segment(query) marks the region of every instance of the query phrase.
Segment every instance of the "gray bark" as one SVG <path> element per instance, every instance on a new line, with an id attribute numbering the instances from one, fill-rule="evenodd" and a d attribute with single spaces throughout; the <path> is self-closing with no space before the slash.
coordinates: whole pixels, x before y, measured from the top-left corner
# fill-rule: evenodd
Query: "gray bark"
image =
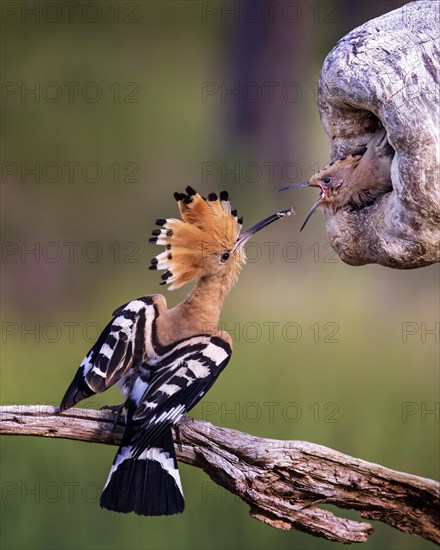
<path id="1" fill-rule="evenodd" d="M 257 437 L 234 430 L 216 427 L 207 422 L 185 419 L 178 424 L 176 451 L 179 460 L 203 469 L 212 480 L 243 499 L 250 507 L 250 514 L 257 519 L 278 529 L 297 529 L 318 537 L 345 543 L 365 542 L 374 529 L 369 523 L 350 520 L 318 507 L 323 504 L 332 504 L 340 508 L 357 510 L 362 517 L 383 522 L 409 534 L 440 543 L 440 509 L 439 484 L 432 480 L 396 471 L 346 455 L 320 445 L 302 441 L 281 441 Z M 0 406 L 0 435 L 21 435 L 62 438 L 116 445 L 120 443 L 124 428 L 122 420 L 113 428 L 113 414 L 86 409 L 72 409 L 60 414 L 59 408 L 46 406 Z"/>
<path id="2" fill-rule="evenodd" d="M 319 109 L 322 123 L 330 139 L 332 160 L 342 157 L 367 144 L 372 135 L 381 124 L 385 127 L 390 143 L 396 151 L 391 170 L 393 191 L 384 195 L 371 206 L 355 212 L 349 212 L 343 209 L 334 214 L 327 213 L 326 227 L 330 242 L 343 261 L 352 265 L 374 263 L 401 269 L 420 267 L 439 261 L 439 198 L 439 133 L 440 25 L 440 2 L 431 0 L 413 2 L 360 26 L 341 39 L 326 58 L 320 75 L 319 88 Z"/>

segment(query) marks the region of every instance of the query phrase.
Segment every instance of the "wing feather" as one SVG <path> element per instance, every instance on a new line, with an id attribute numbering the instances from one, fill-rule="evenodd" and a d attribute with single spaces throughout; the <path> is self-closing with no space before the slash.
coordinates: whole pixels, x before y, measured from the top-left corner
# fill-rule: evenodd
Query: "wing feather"
<path id="1" fill-rule="evenodd" d="M 217 337 L 213 337 L 207 342 L 208 338 L 204 336 L 205 342 L 202 350 L 195 352 L 190 351 L 185 357 L 177 357 L 169 364 L 162 362 L 160 368 L 151 374 L 146 388 L 142 396 L 137 395 L 135 399 L 129 399 L 128 413 L 135 432 L 133 436 L 133 456 L 139 456 L 167 432 L 171 426 L 175 424 L 183 414 L 190 411 L 209 390 L 228 363 L 232 352 L 228 343 Z"/>
<path id="2" fill-rule="evenodd" d="M 117 309 L 114 313 L 114 318 L 107 325 L 96 342 L 80 365 L 75 377 L 62 400 L 60 408 L 64 410 L 71 407 L 83 399 L 97 393 L 103 392 L 123 377 L 135 365 L 142 362 L 144 350 L 144 339 L 147 311 L 147 307 L 152 304 L 148 296 L 133 301 Z"/>

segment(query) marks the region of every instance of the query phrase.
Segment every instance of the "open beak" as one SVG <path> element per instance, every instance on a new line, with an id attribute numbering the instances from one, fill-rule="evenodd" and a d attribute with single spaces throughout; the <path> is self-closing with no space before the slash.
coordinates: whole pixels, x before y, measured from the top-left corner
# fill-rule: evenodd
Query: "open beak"
<path id="1" fill-rule="evenodd" d="M 326 197 L 326 190 L 321 184 L 317 184 L 309 183 L 309 181 L 299 183 L 290 185 L 279 189 L 279 191 L 283 191 L 292 189 L 297 188 L 309 186 L 310 187 L 315 187 L 320 189 L 321 193 L 318 199 L 315 203 L 312 208 L 309 212 L 304 222 L 301 227 L 300 231 L 302 231 L 309 220 L 313 214 L 321 205 Z"/>
<path id="2" fill-rule="evenodd" d="M 275 221 L 281 218 L 289 216 L 295 212 L 293 207 L 283 210 L 272 215 L 260 221 L 240 235 L 233 250 L 234 253 L 238 248 L 243 247 L 246 242 L 254 235 L 259 231 L 265 227 L 269 225 Z"/>

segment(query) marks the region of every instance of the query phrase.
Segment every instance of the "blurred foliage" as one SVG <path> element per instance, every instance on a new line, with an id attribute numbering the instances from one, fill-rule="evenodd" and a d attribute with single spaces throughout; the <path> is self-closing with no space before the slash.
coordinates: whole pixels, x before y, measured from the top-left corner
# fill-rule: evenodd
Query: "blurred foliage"
<path id="1" fill-rule="evenodd" d="M 328 147 L 315 104 L 316 83 L 323 58 L 337 40 L 358 24 L 403 4 L 397 1 L 341 2 L 291 2 L 291 11 L 285 16 L 280 3 L 273 16 L 253 17 L 250 4 L 230 2 L 92 2 L 87 16 L 77 10 L 69 21 L 65 3 L 59 2 L 62 17 L 55 22 L 54 2 L 3 2 L 2 7 L 2 81 L 11 87 L 2 89 L 2 344 L 1 399 L 4 404 L 58 403 L 86 351 L 114 308 L 138 296 L 160 291 L 157 274 L 145 271 L 156 249 L 146 241 L 156 218 L 177 215 L 172 193 L 190 184 L 204 193 L 228 188 L 247 225 L 294 201 L 298 217 L 271 226 L 248 246 L 249 261 L 225 305 L 221 320 L 236 342 L 232 361 L 208 395 L 192 412 L 192 416 L 266 437 L 310 440 L 386 466 L 429 477 L 439 477 L 438 416 L 424 413 L 438 402 L 439 362 L 438 337 L 425 332 L 438 322 L 438 265 L 406 273 L 372 266 L 355 269 L 344 264 L 329 250 L 321 213 L 315 215 L 301 235 L 297 231 L 315 196 L 305 191 L 282 195 L 275 192 L 294 172 L 283 171 L 289 162 L 300 168 L 297 179 L 304 179 L 327 160 Z M 334 544 L 296 532 L 278 532 L 248 517 L 247 507 L 195 469 L 180 465 L 188 508 L 182 516 L 156 519 L 107 513 L 99 508 L 99 493 L 117 449 L 76 442 L 18 439 L 1 439 L 2 512 L 0 545 L 5 549 L 236 549 L 339 548 Z M 432 546 L 380 524 L 365 548 L 421 549 Z M 264 83 L 277 82 L 273 103 L 266 94 L 254 103 L 249 95 L 203 95 L 207 84 L 231 87 L 252 82 L 268 94 Z M 302 92 L 294 103 L 284 99 L 281 90 L 290 81 Z M 84 405 L 95 407 L 121 400 L 117 390 Z M 101 89 L 100 101 L 85 101 L 81 93 Z M 186 294 L 184 289 L 165 295 L 172 305 Z M 74 99 L 70 102 L 65 82 L 76 83 Z M 40 182 L 27 172 L 39 162 Z M 59 101 L 47 101 L 58 88 L 63 89 Z M 102 176 L 93 183 L 93 166 L 101 168 Z M 28 92 L 37 82 L 39 102 Z M 94 22 L 93 6 L 101 9 L 101 17 Z M 267 163 L 279 163 L 271 176 Z M 89 162 L 93 164 L 84 178 L 82 171 Z M 67 166 L 77 166 L 71 178 Z M 262 177 L 252 177 L 256 165 Z"/>

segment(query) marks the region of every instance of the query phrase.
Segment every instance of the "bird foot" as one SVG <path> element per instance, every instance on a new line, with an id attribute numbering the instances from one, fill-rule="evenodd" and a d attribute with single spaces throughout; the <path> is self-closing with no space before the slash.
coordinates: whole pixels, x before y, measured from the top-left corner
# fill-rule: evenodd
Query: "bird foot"
<path id="1" fill-rule="evenodd" d="M 121 416 L 124 408 L 125 408 L 125 403 L 123 403 L 119 405 L 105 405 L 101 407 L 100 406 L 100 410 L 107 410 L 114 413 L 115 415 L 113 422 L 113 424 L 112 431 L 113 431 L 118 423 Z"/>

